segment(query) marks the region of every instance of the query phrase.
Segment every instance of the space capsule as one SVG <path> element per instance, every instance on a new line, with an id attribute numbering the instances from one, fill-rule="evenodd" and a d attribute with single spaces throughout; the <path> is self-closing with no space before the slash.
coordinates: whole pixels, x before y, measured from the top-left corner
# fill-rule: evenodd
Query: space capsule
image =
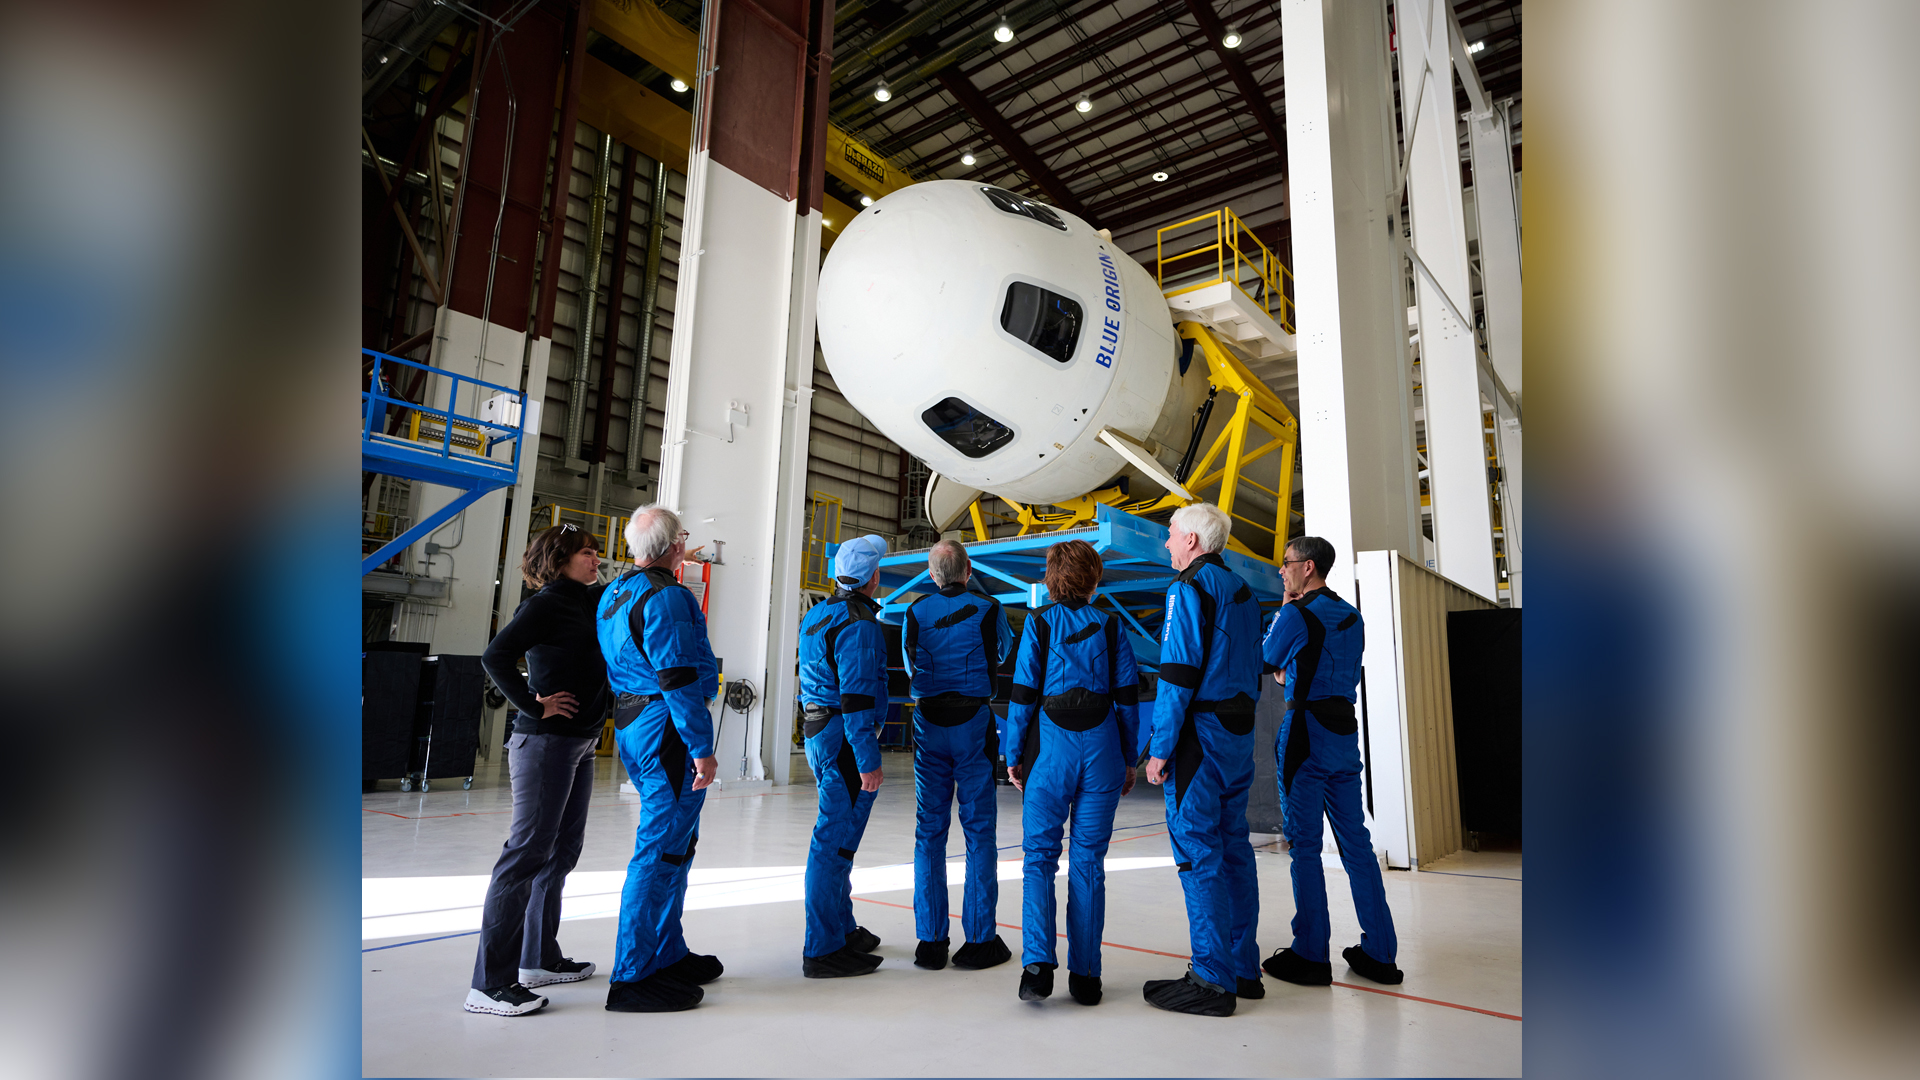
<path id="1" fill-rule="evenodd" d="M 824 360 L 845 398 L 895 442 L 938 474 L 928 512 L 944 528 L 982 490 L 1030 506 L 1069 500 L 1127 477 L 1137 496 L 1165 487 L 1192 434 L 1192 416 L 1209 391 L 1203 364 L 1183 353 L 1164 295 L 1147 271 L 1081 218 L 979 181 L 944 180 L 916 184 L 885 196 L 850 222 L 826 257 L 819 280 L 817 322 Z"/>

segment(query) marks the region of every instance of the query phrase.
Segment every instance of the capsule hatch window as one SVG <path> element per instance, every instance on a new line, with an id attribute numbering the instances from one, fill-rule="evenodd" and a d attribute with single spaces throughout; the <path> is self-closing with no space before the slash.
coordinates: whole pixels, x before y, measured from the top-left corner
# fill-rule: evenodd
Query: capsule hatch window
<path id="1" fill-rule="evenodd" d="M 1007 190 L 991 186 L 982 186 L 980 191 L 998 208 L 1004 212 L 1019 215 L 1066 232 L 1067 226 L 1058 214 L 1050 208 Z"/>
<path id="2" fill-rule="evenodd" d="M 990 454 L 1013 439 L 1013 430 L 958 398 L 948 397 L 923 412 L 922 419 L 931 430 L 961 453 L 970 458 L 980 458 Z"/>
<path id="3" fill-rule="evenodd" d="M 1014 281 L 1009 284 L 1001 315 L 1002 329 L 1062 364 L 1071 361 L 1083 318 L 1082 306 L 1073 299 L 1023 281 Z"/>

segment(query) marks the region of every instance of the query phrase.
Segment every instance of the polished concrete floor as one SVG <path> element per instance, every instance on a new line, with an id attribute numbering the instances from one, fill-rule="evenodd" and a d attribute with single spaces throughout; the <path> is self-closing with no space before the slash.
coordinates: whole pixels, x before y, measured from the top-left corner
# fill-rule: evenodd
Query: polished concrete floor
<path id="1" fill-rule="evenodd" d="M 1463 852 L 1421 873 L 1391 872 L 1385 878 L 1407 981 L 1391 988 L 1369 984 L 1336 959 L 1359 935 L 1341 872 L 1329 867 L 1336 986 L 1310 989 L 1266 979 L 1267 994 L 1223 1020 L 1168 1014 L 1143 1003 L 1140 983 L 1183 973 L 1189 948 L 1183 899 L 1167 843 L 1161 790 L 1142 783 L 1120 803 L 1109 867 L 1103 1004 L 1085 1009 L 1067 997 L 1063 978 L 1047 1003 L 1021 1003 L 1015 962 L 982 972 L 913 967 L 911 762 L 905 754 L 887 754 L 883 787 L 856 862 L 855 905 L 860 922 L 882 937 L 883 967 L 872 976 L 825 982 L 800 978 L 800 877 L 815 807 L 811 785 L 711 793 L 684 923 L 694 949 L 719 955 L 728 970 L 693 1011 L 663 1015 L 614 1014 L 603 1010 L 620 884 L 632 842 L 638 800 L 618 794 L 614 760 L 601 758 L 583 856 L 567 890 L 562 948 L 601 967 L 587 982 L 544 988 L 552 1004 L 532 1017 L 502 1018 L 463 1012 L 484 889 L 507 826 L 510 796 L 499 770 L 483 764 L 470 791 L 453 784 L 403 794 L 392 781 L 363 798 L 363 1069 L 370 1076 L 1069 1076 L 1518 1075 L 1521 1065 L 1521 856 Z M 1259 854 L 1262 954 L 1287 943 L 1292 907 L 1287 854 L 1269 849 Z M 999 788 L 1002 934 L 1018 955 L 1020 797 Z M 953 910 L 960 904 L 958 858 L 952 860 Z M 956 822 L 950 851 L 962 850 Z"/>

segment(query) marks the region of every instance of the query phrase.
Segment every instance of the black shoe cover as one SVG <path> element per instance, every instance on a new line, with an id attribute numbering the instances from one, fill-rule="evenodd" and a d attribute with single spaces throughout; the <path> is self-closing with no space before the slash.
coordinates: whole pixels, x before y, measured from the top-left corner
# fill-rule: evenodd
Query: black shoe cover
<path id="1" fill-rule="evenodd" d="M 939 941 L 922 941 L 917 944 L 914 962 L 916 966 L 930 970 L 941 970 L 948 964 L 949 939 Z"/>
<path id="2" fill-rule="evenodd" d="M 1000 936 L 996 934 L 992 939 L 982 942 L 967 942 L 953 954 L 952 963 L 959 968 L 973 970 L 989 968 L 1006 962 L 1012 958 L 1011 952 Z"/>
<path id="3" fill-rule="evenodd" d="M 1305 959 L 1289 948 L 1283 948 L 1262 962 L 1263 971 L 1277 979 L 1299 985 L 1314 986 L 1325 986 L 1331 983 L 1331 963 L 1315 963 Z"/>
<path id="4" fill-rule="evenodd" d="M 1237 977 L 1235 995 L 1242 999 L 1263 999 L 1265 994 L 1263 982 L 1256 978 Z"/>
<path id="5" fill-rule="evenodd" d="M 821 957 L 803 957 L 803 975 L 808 978 L 835 978 L 861 976 L 873 972 L 881 964 L 881 958 L 861 952 L 849 946 Z"/>
<path id="6" fill-rule="evenodd" d="M 714 955 L 695 954 L 691 952 L 661 970 L 678 981 L 697 986 L 712 982 L 724 973 L 724 965 Z"/>
<path id="7" fill-rule="evenodd" d="M 1053 976 L 1055 965 L 1037 963 L 1024 966 L 1020 982 L 1019 996 L 1022 1001 L 1040 1001 L 1050 996 L 1053 988 Z"/>
<path id="8" fill-rule="evenodd" d="M 1375 982 L 1390 985 L 1397 985 L 1403 983 L 1404 973 L 1392 963 L 1384 963 L 1373 958 L 1357 945 L 1344 950 L 1343 956 L 1352 970 L 1363 977 Z"/>
<path id="9" fill-rule="evenodd" d="M 1206 1016 L 1224 1017 L 1232 1015 L 1238 1002 L 1235 995 L 1200 979 L 1190 970 L 1182 979 L 1148 981 L 1143 988 L 1143 996 L 1148 1003 L 1163 1010 Z"/>
<path id="10" fill-rule="evenodd" d="M 871 953 L 881 942 L 880 938 L 862 926 L 857 926 L 846 937 L 845 944 L 859 953 Z"/>
<path id="11" fill-rule="evenodd" d="M 1069 971 L 1069 992 L 1075 1001 L 1083 1005 L 1090 1006 L 1097 1005 L 1102 997 L 1102 986 L 1100 976 L 1083 976 Z"/>
<path id="12" fill-rule="evenodd" d="M 703 999 L 704 993 L 699 987 L 682 982 L 667 974 L 664 969 L 636 982 L 611 982 L 605 1008 L 610 1011 L 651 1013 L 681 1011 L 693 1008 Z"/>

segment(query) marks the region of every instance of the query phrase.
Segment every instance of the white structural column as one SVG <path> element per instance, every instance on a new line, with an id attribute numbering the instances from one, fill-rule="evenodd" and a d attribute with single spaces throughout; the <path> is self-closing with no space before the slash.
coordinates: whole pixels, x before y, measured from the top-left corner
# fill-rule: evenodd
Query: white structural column
<path id="1" fill-rule="evenodd" d="M 1414 476 L 1404 309 L 1399 297 L 1400 255 L 1393 236 L 1393 145 L 1384 4 L 1340 0 L 1287 0 L 1282 9 L 1294 261 L 1305 531 L 1331 541 L 1340 559 L 1327 578 L 1336 592 L 1352 597 L 1355 550 L 1420 551 L 1418 488 Z"/>
<path id="2" fill-rule="evenodd" d="M 726 712 L 716 741 L 722 780 L 762 779 L 760 720 L 772 697 L 767 692 L 769 622 L 775 583 L 775 503 L 783 447 L 781 438 L 794 252 L 794 205 L 699 152 L 690 166 L 685 250 L 693 257 L 681 280 L 670 362 L 659 501 L 680 511 L 690 541 L 723 560 L 712 569 L 708 618 L 709 636 L 727 679 L 746 678 L 761 692 L 749 718 Z M 715 282 L 725 283 L 724 297 L 711 292 Z"/>
<path id="3" fill-rule="evenodd" d="M 1457 129 L 1453 101 L 1448 8 L 1443 0 L 1402 0 L 1398 5 L 1403 127 L 1410 139 L 1405 151 L 1415 264 L 1424 412 L 1436 566 L 1441 574 L 1490 599 L 1497 597 L 1477 346 L 1470 321 L 1472 310 Z"/>
<path id="4" fill-rule="evenodd" d="M 803 547 L 808 502 L 807 467 L 814 358 L 819 257 L 803 254 L 819 252 L 823 217 L 818 209 L 794 218 L 796 256 L 790 297 L 786 373 L 780 423 L 780 454 L 774 522 L 772 591 L 767 646 L 765 700 L 770 703 L 794 701 L 799 693 L 795 659 L 798 649 Z M 783 707 L 774 709 L 775 723 L 766 723 L 760 739 L 772 782 L 784 786 L 790 782 L 790 726 L 783 721 L 790 711 Z"/>
<path id="5" fill-rule="evenodd" d="M 1522 606 L 1523 550 L 1522 505 L 1522 420 L 1507 400 L 1496 396 L 1495 403 L 1496 432 L 1498 456 L 1503 473 L 1500 489 L 1510 605 L 1517 608 Z"/>
<path id="6" fill-rule="evenodd" d="M 1489 356 L 1504 385 L 1516 396 L 1522 393 L 1522 349 L 1521 252 L 1517 200 L 1512 163 L 1508 103 L 1492 104 L 1487 111 L 1470 114 L 1468 121 L 1472 159 Z"/>
<path id="7" fill-rule="evenodd" d="M 491 638 L 501 532 L 506 513 L 507 489 L 488 493 L 412 548 L 416 569 L 427 576 L 451 578 L 445 605 L 437 611 L 429 644 L 434 653 L 479 655 Z M 498 325 L 487 327 L 480 319 L 443 306 L 437 313 L 438 328 L 430 362 L 433 367 L 503 386 L 518 385 L 528 336 Z M 416 482 L 413 490 L 416 522 L 461 494 L 457 489 Z M 477 417 L 489 392 L 462 382 L 455 405 L 456 412 Z M 425 404 L 434 408 L 446 408 L 449 380 L 436 374 L 427 380 Z M 537 440 L 530 440 L 522 461 L 524 477 L 537 450 Z M 446 550 L 435 557 L 425 555 L 425 543 L 438 544 Z M 507 457 L 512 451 L 507 445 L 495 449 L 495 457 Z M 483 340 L 486 356 L 480 356 Z"/>
<path id="8" fill-rule="evenodd" d="M 512 491 L 500 597 L 500 611 L 510 618 L 524 597 L 525 582 L 519 570 L 532 529 L 531 508 L 543 413 L 544 395 L 551 352 L 551 339 L 537 337 L 529 347 L 525 386 L 525 414 L 522 418 L 523 444 L 517 481 Z M 609 537 L 610 546 L 616 541 Z"/>

